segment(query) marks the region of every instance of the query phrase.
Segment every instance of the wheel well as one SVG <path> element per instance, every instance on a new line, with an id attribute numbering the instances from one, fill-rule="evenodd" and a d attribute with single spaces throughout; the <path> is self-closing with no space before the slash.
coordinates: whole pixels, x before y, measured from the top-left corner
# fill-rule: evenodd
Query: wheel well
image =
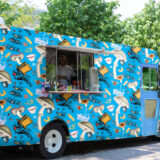
<path id="1" fill-rule="evenodd" d="M 67 124 L 62 120 L 56 119 L 58 120 L 54 120 L 52 121 L 48 124 L 46 125 L 52 125 L 50 124 L 54 125 L 52 124 L 57 125 L 58 125 L 62 127 L 63 127 L 64 130 L 67 136 L 69 136 L 69 132 Z"/>

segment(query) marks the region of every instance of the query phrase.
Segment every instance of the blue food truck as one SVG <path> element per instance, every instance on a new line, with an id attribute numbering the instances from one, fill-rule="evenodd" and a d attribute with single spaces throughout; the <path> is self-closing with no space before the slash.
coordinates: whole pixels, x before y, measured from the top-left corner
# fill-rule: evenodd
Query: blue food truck
<path id="1" fill-rule="evenodd" d="M 0 146 L 15 146 L 33 145 L 37 144 L 40 152 L 45 158 L 55 158 L 61 156 L 65 150 L 68 141 L 72 142 L 120 139 L 147 136 L 159 136 L 159 119 L 159 84 L 158 80 L 159 70 L 158 66 L 159 62 L 158 53 L 151 49 L 130 46 L 86 39 L 77 37 L 41 32 L 25 29 L 10 27 L 4 25 L 0 25 Z"/>

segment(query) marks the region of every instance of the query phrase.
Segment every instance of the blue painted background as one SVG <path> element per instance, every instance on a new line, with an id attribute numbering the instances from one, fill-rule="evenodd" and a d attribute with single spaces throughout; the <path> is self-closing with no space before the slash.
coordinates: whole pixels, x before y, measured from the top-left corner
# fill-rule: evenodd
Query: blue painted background
<path id="1" fill-rule="evenodd" d="M 0 130 L 6 130 L 12 134 L 7 138 L 0 134 L 0 145 L 5 146 L 7 145 L 28 144 L 26 145 L 39 143 L 40 136 L 41 132 L 38 128 L 38 121 L 37 117 L 42 106 L 38 103 L 36 98 L 42 96 L 47 97 L 51 97 L 51 95 L 41 94 L 41 82 L 45 82 L 45 79 L 37 77 L 37 71 L 36 66 L 40 55 L 35 46 L 42 45 L 56 45 L 65 39 L 70 42 L 71 46 L 76 46 L 76 40 L 79 40 L 79 47 L 100 49 L 104 48 L 107 51 L 117 50 L 123 52 L 126 57 L 126 62 L 122 63 L 118 61 L 116 69 L 117 77 L 114 79 L 113 70 L 113 65 L 117 58 L 116 58 L 115 54 L 107 52 L 104 54 L 95 54 L 95 59 L 101 57 L 103 59 L 99 66 L 95 64 L 98 69 L 103 65 L 110 71 L 103 76 L 99 71 L 100 91 L 106 92 L 102 94 L 81 94 L 81 100 L 88 100 L 89 101 L 87 105 L 78 102 L 78 98 L 77 94 L 73 94 L 66 101 L 63 96 L 59 94 L 52 94 L 52 99 L 55 108 L 50 113 L 45 109 L 41 118 L 42 127 L 51 121 L 56 118 L 61 119 L 66 123 L 69 129 L 71 141 L 77 141 L 82 140 L 86 141 L 90 140 L 109 139 L 116 139 L 134 137 L 138 135 L 132 135 L 132 130 L 139 128 L 138 136 L 141 136 L 141 102 L 132 94 L 136 91 L 128 87 L 128 83 L 137 81 L 136 90 L 140 89 L 140 63 L 157 64 L 159 63 L 158 53 L 153 50 L 141 48 L 139 52 L 134 52 L 133 47 L 105 42 L 101 42 L 79 38 L 81 39 L 68 36 L 60 36 L 59 38 L 55 38 L 56 36 L 50 33 L 40 32 L 12 27 L 8 32 L 0 31 L 0 49 L 4 49 L 3 54 L 0 55 L 0 71 L 2 72 L 6 71 L 10 75 L 11 81 L 7 88 L 3 87 L 1 82 L 0 85 L 0 100 L 4 102 L 5 100 L 4 109 L 1 105 L 0 112 Z M 16 65 L 20 66 L 17 62 L 11 60 L 11 56 L 20 54 L 21 52 L 24 57 L 21 61 L 22 63 L 26 63 L 32 68 L 24 75 L 18 71 Z M 22 120 L 19 116 L 12 113 L 13 109 L 21 107 L 24 106 L 25 110 L 21 113 L 22 117 L 25 116 L 30 119 L 30 123 L 25 127 L 19 123 L 17 119 Z M 115 99 L 117 98 L 122 98 L 126 100 L 128 104 L 128 107 L 121 105 L 118 115 L 120 126 L 116 126 L 115 118 L 118 105 Z M 100 120 L 101 114 L 94 112 L 94 107 L 104 105 L 104 110 L 101 112 L 108 115 L 109 121 L 105 124 Z M 80 127 L 80 123 L 87 123 L 94 129 L 91 133 L 84 133 L 84 137 L 80 139 L 83 131 Z M 42 63 L 40 66 L 41 75 L 45 75 L 46 69 L 45 59 L 44 57 Z M 149 55 L 154 55 L 154 59 L 152 56 L 147 56 L 147 50 Z M 33 56 L 33 59 L 29 59 L 28 56 Z M 31 111 L 32 107 L 35 109 Z"/>

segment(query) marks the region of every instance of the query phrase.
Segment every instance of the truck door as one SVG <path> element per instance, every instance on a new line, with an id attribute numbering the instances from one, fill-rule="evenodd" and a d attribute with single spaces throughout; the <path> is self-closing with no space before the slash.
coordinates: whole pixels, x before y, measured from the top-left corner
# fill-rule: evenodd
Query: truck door
<path id="1" fill-rule="evenodd" d="M 142 135 L 144 136 L 155 135 L 157 134 L 157 130 L 158 114 L 159 108 L 158 89 L 158 65 L 147 64 L 143 64 L 142 66 L 141 64 L 141 98 L 142 116 Z"/>

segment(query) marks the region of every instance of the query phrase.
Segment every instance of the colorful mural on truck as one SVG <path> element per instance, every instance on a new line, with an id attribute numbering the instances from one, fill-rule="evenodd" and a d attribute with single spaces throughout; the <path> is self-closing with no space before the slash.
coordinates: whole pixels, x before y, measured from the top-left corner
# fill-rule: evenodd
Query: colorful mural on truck
<path id="1" fill-rule="evenodd" d="M 10 27 L 0 26 L 0 110 L 0 146 L 15 145 L 26 145 L 39 143 L 41 132 L 44 126 L 55 119 L 61 119 L 67 124 L 70 134 L 70 139 L 72 142 L 77 141 L 102 140 L 136 137 L 141 136 L 141 123 L 140 78 L 140 63 L 159 64 L 158 54 L 155 51 L 148 49 L 97 41 L 90 40 L 68 36 L 62 36 L 54 34 L 41 32 L 30 30 Z M 46 75 L 46 70 L 45 53 L 40 51 L 39 45 L 64 45 L 67 43 L 72 46 L 77 46 L 86 48 L 105 49 L 106 54 L 94 54 L 95 61 L 95 65 L 98 69 L 99 73 L 100 91 L 104 91 L 104 93 L 96 94 L 81 94 L 79 102 L 77 94 L 52 94 L 52 99 L 50 95 L 42 93 L 42 88 L 41 83 L 45 81 Z"/>

